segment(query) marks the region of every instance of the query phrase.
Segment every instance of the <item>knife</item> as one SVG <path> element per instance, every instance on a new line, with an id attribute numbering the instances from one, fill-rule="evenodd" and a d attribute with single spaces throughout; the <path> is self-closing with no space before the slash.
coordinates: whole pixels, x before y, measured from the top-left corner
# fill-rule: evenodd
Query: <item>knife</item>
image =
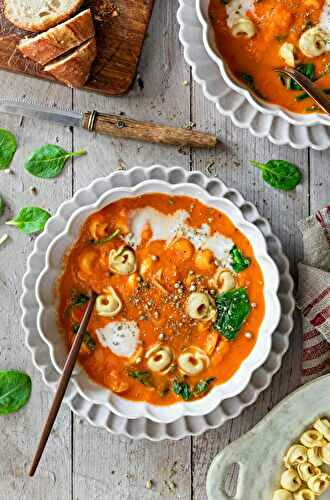
<path id="1" fill-rule="evenodd" d="M 201 148 L 211 148 L 216 146 L 218 140 L 216 136 L 185 128 L 176 128 L 158 124 L 139 121 L 134 120 L 125 116 L 100 113 L 96 111 L 79 112 L 54 108 L 50 108 L 42 107 L 33 103 L 12 100 L 0 97 L 0 112 L 10 114 L 18 115 L 56 122 L 66 126 L 81 127 L 91 132 L 95 132 L 119 138 L 131 139 L 155 143 L 175 145 L 178 146 L 189 146 Z"/>

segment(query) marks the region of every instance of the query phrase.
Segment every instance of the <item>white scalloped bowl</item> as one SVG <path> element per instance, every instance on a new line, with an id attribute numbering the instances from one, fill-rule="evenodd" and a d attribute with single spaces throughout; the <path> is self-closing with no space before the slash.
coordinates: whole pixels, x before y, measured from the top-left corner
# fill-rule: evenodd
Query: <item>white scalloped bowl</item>
<path id="1" fill-rule="evenodd" d="M 226 62 L 222 57 L 217 47 L 214 31 L 208 13 L 210 0 L 196 0 L 197 15 L 203 29 L 203 43 L 208 54 L 217 65 L 224 80 L 230 88 L 246 98 L 251 105 L 258 111 L 265 114 L 268 114 L 282 118 L 291 124 L 308 126 L 315 125 L 323 125 L 330 126 L 330 116 L 318 113 L 306 114 L 307 115 L 291 112 L 278 105 L 268 103 L 259 98 L 243 85 L 232 72 Z"/>
<path id="2" fill-rule="evenodd" d="M 144 417 L 156 422 L 167 423 L 172 422 L 184 416 L 199 416 L 207 414 L 218 406 L 221 402 L 242 392 L 249 382 L 254 371 L 264 363 L 271 350 L 271 336 L 279 322 L 281 309 L 277 294 L 279 283 L 279 272 L 272 258 L 268 255 L 265 240 L 260 230 L 245 219 L 239 209 L 228 199 L 212 196 L 205 190 L 196 185 L 185 183 L 173 185 L 163 181 L 147 180 L 133 187 L 119 187 L 107 190 L 93 203 L 88 204 L 88 191 L 82 192 L 84 206 L 75 210 L 66 224 L 65 228 L 51 243 L 46 254 L 46 264 L 36 283 L 36 295 L 39 306 L 37 322 L 39 333 L 48 346 L 52 363 L 58 372 L 62 372 L 67 354 L 64 336 L 59 333 L 57 312 L 56 285 L 62 270 L 63 257 L 77 239 L 82 225 L 90 214 L 121 198 L 156 192 L 178 195 L 186 195 L 196 199 L 225 213 L 239 230 L 249 239 L 256 258 L 263 272 L 265 283 L 264 287 L 265 313 L 260 329 L 256 344 L 250 354 L 243 362 L 232 378 L 222 385 L 217 385 L 202 399 L 190 402 L 180 402 L 167 406 L 158 406 L 143 402 L 129 401 L 94 383 L 78 364 L 71 379 L 82 396 L 93 403 L 105 406 L 116 414 L 129 419 Z M 60 218 L 61 209 L 51 220 Z M 95 200 L 95 192 L 89 199 Z"/>

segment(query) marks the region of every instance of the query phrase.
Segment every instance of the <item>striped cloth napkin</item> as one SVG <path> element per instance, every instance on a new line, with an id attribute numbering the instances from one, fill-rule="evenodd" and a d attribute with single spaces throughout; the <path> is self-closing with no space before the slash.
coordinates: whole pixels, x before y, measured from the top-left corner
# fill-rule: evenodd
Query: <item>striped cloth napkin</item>
<path id="1" fill-rule="evenodd" d="M 303 319 L 303 349 L 302 382 L 306 382 L 324 374 L 330 372 L 330 205 L 297 224 L 303 234 L 304 254 L 304 259 L 303 263 L 298 264 L 299 282 L 297 297 L 297 306 L 301 311 Z"/>

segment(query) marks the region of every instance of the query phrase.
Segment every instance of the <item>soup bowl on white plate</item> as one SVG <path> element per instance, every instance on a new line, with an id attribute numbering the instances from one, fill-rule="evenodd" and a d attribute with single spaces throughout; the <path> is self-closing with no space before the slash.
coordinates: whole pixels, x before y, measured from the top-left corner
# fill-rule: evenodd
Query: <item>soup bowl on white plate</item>
<path id="1" fill-rule="evenodd" d="M 58 372 L 62 371 L 67 355 L 67 342 L 59 327 L 58 307 L 59 303 L 58 282 L 63 270 L 63 259 L 77 240 L 82 226 L 88 217 L 113 202 L 126 198 L 135 197 L 149 193 L 161 193 L 172 196 L 189 196 L 209 207 L 215 208 L 226 215 L 237 229 L 248 239 L 264 279 L 263 291 L 265 307 L 263 318 L 254 347 L 230 379 L 222 384 L 214 385 L 203 398 L 190 401 L 179 400 L 173 404 L 161 406 L 147 402 L 129 400 L 94 382 L 78 363 L 72 377 L 72 381 L 80 394 L 93 403 L 103 405 L 116 414 L 131 419 L 144 417 L 154 421 L 166 423 L 173 422 L 183 416 L 194 416 L 205 415 L 218 406 L 221 402 L 242 392 L 249 382 L 254 371 L 264 363 L 271 350 L 271 336 L 278 324 L 281 312 L 280 304 L 277 295 L 279 283 L 279 274 L 276 265 L 267 252 L 265 240 L 259 229 L 244 219 L 240 210 L 230 201 L 225 198 L 215 197 L 197 185 L 185 183 L 173 185 L 161 180 L 147 180 L 133 187 L 117 187 L 104 192 L 95 202 L 77 209 L 71 216 L 62 232 L 52 242 L 47 250 L 45 266 L 37 281 L 36 294 L 39 306 L 38 319 L 38 327 L 39 333 L 49 347 L 51 361 Z"/>
<path id="2" fill-rule="evenodd" d="M 203 32 L 203 40 L 204 46 L 208 54 L 217 65 L 222 76 L 228 87 L 245 97 L 255 110 L 264 114 L 268 114 L 282 118 L 289 123 L 296 125 L 301 125 L 308 126 L 320 124 L 330 126 L 330 116 L 322 113 L 315 113 L 301 114 L 290 111 L 276 104 L 271 104 L 260 98 L 250 89 L 246 86 L 234 75 L 229 66 L 218 50 L 215 34 L 209 15 L 209 10 L 210 0 L 195 0 L 198 18 L 202 26 Z M 233 108 L 234 112 L 238 102 L 232 102 Z"/>

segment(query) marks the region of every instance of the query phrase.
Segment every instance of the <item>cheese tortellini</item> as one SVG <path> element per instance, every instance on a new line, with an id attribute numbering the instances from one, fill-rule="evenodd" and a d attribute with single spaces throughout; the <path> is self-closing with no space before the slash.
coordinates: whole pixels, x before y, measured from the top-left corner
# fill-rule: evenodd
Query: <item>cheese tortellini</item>
<path id="1" fill-rule="evenodd" d="M 319 418 L 313 425 L 300 436 L 300 443 L 292 445 L 288 450 L 284 458 L 284 464 L 286 468 L 281 474 L 280 483 L 282 489 L 276 490 L 273 494 L 272 500 L 314 500 L 330 488 L 330 483 L 329 466 L 326 470 L 325 467 L 330 465 L 330 423 L 328 419 L 324 418 Z"/>
<path id="2" fill-rule="evenodd" d="M 212 286 L 217 289 L 218 293 L 223 293 L 228 291 L 231 290 L 236 287 L 236 281 L 234 275 L 234 273 L 228 269 L 218 268 L 214 276 L 210 282 Z"/>
<path id="3" fill-rule="evenodd" d="M 109 266 L 110 270 L 117 274 L 126 275 L 132 274 L 136 271 L 137 267 L 136 259 L 134 251 L 130 247 L 123 245 L 117 250 L 114 249 L 110 251 L 109 258 Z"/>
<path id="4" fill-rule="evenodd" d="M 178 356 L 178 364 L 179 368 L 182 373 L 190 376 L 197 375 L 203 371 L 208 367 L 210 362 L 209 358 L 203 350 L 195 346 L 191 346 Z"/>
<path id="5" fill-rule="evenodd" d="M 99 295 L 96 299 L 95 309 L 98 315 L 106 317 L 114 317 L 119 313 L 122 308 L 122 302 L 115 291 L 112 287 L 108 287 L 103 294 Z"/>
<path id="6" fill-rule="evenodd" d="M 147 365 L 150 370 L 154 372 L 158 372 L 163 374 L 167 373 L 171 366 L 173 355 L 171 350 L 168 346 L 164 346 L 160 344 L 156 344 L 149 349 L 146 353 Z"/>
<path id="7" fill-rule="evenodd" d="M 299 47 L 301 51 L 305 56 L 310 57 L 316 57 L 321 55 L 327 51 L 327 45 L 330 40 L 329 33 L 317 26 L 314 26 L 306 31 L 302 34 L 299 40 Z"/>
<path id="8" fill-rule="evenodd" d="M 295 67 L 295 52 L 294 45 L 291 43 L 285 42 L 280 48 L 279 53 L 280 57 L 285 60 L 286 65 L 291 67 Z"/>
<path id="9" fill-rule="evenodd" d="M 187 300 L 186 307 L 186 312 L 192 319 L 201 320 L 207 321 L 215 319 L 216 311 L 213 300 L 211 298 L 207 293 L 197 292 L 192 292 L 189 296 Z"/>
<path id="10" fill-rule="evenodd" d="M 244 37 L 248 38 L 252 38 L 255 34 L 256 33 L 256 29 L 254 23 L 250 19 L 246 17 L 242 17 L 237 20 L 233 25 L 231 29 L 232 34 L 236 37 L 244 36 Z"/>

